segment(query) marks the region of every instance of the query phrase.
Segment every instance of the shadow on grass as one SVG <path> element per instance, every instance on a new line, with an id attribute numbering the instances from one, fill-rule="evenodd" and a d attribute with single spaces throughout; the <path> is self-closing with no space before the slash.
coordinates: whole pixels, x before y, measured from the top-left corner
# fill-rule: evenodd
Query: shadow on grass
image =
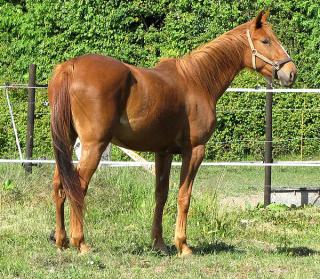
<path id="1" fill-rule="evenodd" d="M 233 245 L 230 245 L 226 243 L 222 242 L 214 242 L 216 243 L 212 243 L 204 244 L 204 243 L 197 247 L 192 247 L 194 255 L 195 254 L 202 255 L 209 254 L 213 254 L 225 252 L 231 253 L 235 253 L 239 254 L 240 253 L 244 253 L 244 251 L 240 250 L 240 249 Z"/>
<path id="2" fill-rule="evenodd" d="M 298 257 L 303 257 L 315 255 L 320 255 L 320 251 L 314 250 L 307 247 L 277 247 L 277 249 L 275 253 L 284 254 L 291 256 Z"/>
<path id="3" fill-rule="evenodd" d="M 220 253 L 224 252 L 233 253 L 243 253 L 245 252 L 241 250 L 232 245 L 227 244 L 223 242 L 215 242 L 217 243 L 205 244 L 201 244 L 197 247 L 191 247 L 192 250 L 194 255 L 204 255 Z M 153 251 L 150 246 L 150 248 L 145 246 L 138 246 L 131 250 L 125 251 L 134 255 L 141 255 L 152 252 L 154 255 L 161 256 L 174 256 L 178 254 L 176 247 L 173 245 L 170 246 L 167 246 L 169 255 L 167 255 L 161 252 L 155 251 Z M 122 252 L 124 252 L 122 248 Z"/>

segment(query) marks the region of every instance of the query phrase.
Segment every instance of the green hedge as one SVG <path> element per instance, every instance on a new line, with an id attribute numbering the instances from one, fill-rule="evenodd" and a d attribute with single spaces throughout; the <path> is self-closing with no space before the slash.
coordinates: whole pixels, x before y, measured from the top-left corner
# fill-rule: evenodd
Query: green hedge
<path id="1" fill-rule="evenodd" d="M 38 64 L 38 83 L 47 83 L 53 68 L 57 63 L 85 53 L 99 53 L 112 56 L 126 62 L 141 66 L 151 67 L 162 57 L 178 57 L 188 52 L 197 46 L 252 18 L 262 9 L 266 7 L 271 11 L 270 19 L 275 31 L 295 61 L 299 72 L 296 87 L 320 88 L 320 4 L 313 0 L 245 1 L 214 1 L 174 0 L 147 1 L 61 0 L 26 0 L 24 1 L 0 1 L 0 54 L 0 82 L 26 82 L 29 63 Z M 207 146 L 207 159 L 226 159 L 261 158 L 263 153 L 264 127 L 264 94 L 246 94 L 226 93 L 219 103 L 218 123 L 217 130 Z M 319 121 L 318 112 L 314 110 L 320 108 L 320 99 L 317 95 L 297 94 L 283 94 L 275 96 L 274 109 L 274 124 L 275 154 L 280 156 L 293 155 L 300 155 L 302 151 L 304 157 L 314 156 L 318 151 L 318 141 L 306 139 L 301 141 L 301 137 L 306 138 L 319 137 Z M 46 100 L 46 94 L 38 92 L 37 97 L 36 142 L 35 157 L 51 157 L 48 108 L 44 104 Z M 0 157 L 17 157 L 14 139 L 5 101 L 1 96 L 0 101 Z M 20 137 L 24 147 L 26 119 L 26 98 L 23 89 L 11 93 Z M 244 71 L 234 81 L 233 86 L 242 87 L 265 86 L 264 79 L 252 72 Z"/>

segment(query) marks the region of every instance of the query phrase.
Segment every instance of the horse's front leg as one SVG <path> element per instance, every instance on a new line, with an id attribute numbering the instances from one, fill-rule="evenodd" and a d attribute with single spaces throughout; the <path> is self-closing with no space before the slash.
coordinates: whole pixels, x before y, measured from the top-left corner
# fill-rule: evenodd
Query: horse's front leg
<path id="1" fill-rule="evenodd" d="M 186 150 L 182 155 L 183 159 L 180 178 L 180 186 L 178 196 L 178 211 L 176 223 L 175 238 L 175 244 L 177 249 L 181 256 L 184 256 L 192 253 L 191 249 L 188 247 L 186 239 L 186 232 L 187 216 L 190 203 L 190 199 L 191 195 L 193 182 L 196 175 L 198 169 L 204 157 L 205 151 L 204 145 L 200 145 Z"/>
<path id="2" fill-rule="evenodd" d="M 167 248 L 163 240 L 162 231 L 162 225 L 163 209 L 167 200 L 169 184 L 170 171 L 172 159 L 173 158 L 172 154 L 168 154 L 156 153 L 155 159 L 156 175 L 156 179 L 155 198 L 156 204 L 154 214 L 152 229 L 152 234 L 153 248 L 156 250 L 161 251 L 167 254 L 168 252 Z"/>

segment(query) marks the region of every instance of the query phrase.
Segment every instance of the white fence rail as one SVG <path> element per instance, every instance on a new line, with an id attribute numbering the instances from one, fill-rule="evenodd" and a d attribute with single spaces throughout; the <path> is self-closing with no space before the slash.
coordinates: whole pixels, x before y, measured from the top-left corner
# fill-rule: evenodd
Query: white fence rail
<path id="1" fill-rule="evenodd" d="M 228 92 L 249 93 L 249 92 L 264 93 L 266 92 L 279 93 L 320 93 L 320 89 L 308 88 L 278 88 L 268 89 L 264 87 L 260 87 L 258 88 L 229 88 L 225 91 Z M 31 89 L 29 88 L 36 89 L 46 89 L 47 85 L 28 86 L 27 84 L 10 84 L 6 85 L 0 85 L 0 89 Z"/>
<path id="2" fill-rule="evenodd" d="M 272 166 L 285 167 L 320 167 L 320 161 L 281 161 L 270 163 L 265 163 L 261 161 L 248 161 L 246 162 L 203 162 L 200 166 L 236 166 L 259 167 Z M 150 167 L 154 166 L 154 162 L 145 162 L 123 161 L 100 161 L 100 165 L 103 165 L 113 167 L 137 167 L 148 166 Z M 55 160 L 36 160 L 38 159 L 30 160 L 8 159 L 0 159 L 0 163 L 13 164 L 24 164 L 28 163 L 37 164 L 55 164 Z M 181 166 L 181 162 L 173 162 L 171 166 Z M 72 163 L 76 164 L 80 162 L 77 160 Z"/>
<path id="3" fill-rule="evenodd" d="M 243 162 L 203 162 L 201 166 L 246 166 L 263 167 L 267 166 L 298 167 L 320 167 L 320 161 L 281 161 L 270 163 L 266 163 L 259 161 L 249 161 Z M 229 92 L 246 93 L 250 92 L 257 93 L 264 93 L 268 92 L 277 93 L 307 93 L 318 94 L 320 93 L 320 89 L 301 88 L 297 89 L 289 89 L 285 88 L 275 89 L 257 88 L 259 89 L 251 88 L 229 88 L 225 91 Z M 154 162 L 150 162 L 114 161 L 101 161 L 99 165 L 103 165 L 113 167 L 137 167 L 146 166 L 151 168 L 154 166 Z M 26 160 L 21 157 L 21 150 L 20 153 L 20 159 L 0 159 L 0 163 L 7 164 L 25 164 L 29 163 L 36 164 L 55 164 L 55 160 Z M 12 84 L 0 86 L 0 89 L 26 89 L 30 88 L 41 89 L 47 89 L 46 85 L 32 86 L 31 87 L 25 84 Z M 173 162 L 172 165 L 175 166 L 180 166 L 182 162 Z M 77 164 L 80 161 L 74 161 L 73 163 Z M 9 107 L 10 109 L 10 102 L 8 101 Z"/>

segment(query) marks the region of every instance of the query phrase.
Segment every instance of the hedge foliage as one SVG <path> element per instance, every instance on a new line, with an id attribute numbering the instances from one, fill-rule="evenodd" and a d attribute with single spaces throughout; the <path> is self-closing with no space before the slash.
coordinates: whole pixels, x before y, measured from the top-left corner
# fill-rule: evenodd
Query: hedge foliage
<path id="1" fill-rule="evenodd" d="M 0 82 L 14 82 L 23 83 L 27 81 L 29 64 L 34 63 L 38 65 L 38 83 L 47 83 L 55 64 L 85 53 L 99 53 L 112 56 L 126 62 L 145 67 L 153 67 L 161 57 L 178 57 L 234 27 L 251 19 L 263 8 L 269 8 L 271 13 L 270 20 L 276 33 L 295 61 L 299 72 L 296 87 L 320 88 L 320 4 L 313 0 L 297 0 L 261 1 L 242 0 L 236 1 L 222 0 L 218 1 L 200 0 L 121 1 L 115 0 L 106 1 L 102 0 L 24 0 L 0 1 Z M 246 94 L 226 93 L 219 103 L 218 127 L 207 148 L 207 159 L 236 159 L 248 157 L 261 158 L 263 153 L 264 127 L 264 94 Z M 320 121 L 317 110 L 320 106 L 320 99 L 317 95 L 297 94 L 280 94 L 274 97 L 274 124 L 275 154 L 282 156 L 303 154 L 304 157 L 313 156 L 318 152 L 318 141 L 310 139 L 319 137 Z M 51 156 L 48 109 L 46 105 L 46 94 L 40 91 L 37 95 L 36 144 L 35 157 Z M 0 99 L 0 157 L 16 157 L 18 153 L 13 153 L 16 149 L 6 103 L 2 95 Z M 20 138 L 24 147 L 26 120 L 26 101 L 25 90 L 10 91 Z M 233 86 L 242 87 L 265 86 L 265 80 L 255 73 L 244 71 L 233 81 Z"/>

